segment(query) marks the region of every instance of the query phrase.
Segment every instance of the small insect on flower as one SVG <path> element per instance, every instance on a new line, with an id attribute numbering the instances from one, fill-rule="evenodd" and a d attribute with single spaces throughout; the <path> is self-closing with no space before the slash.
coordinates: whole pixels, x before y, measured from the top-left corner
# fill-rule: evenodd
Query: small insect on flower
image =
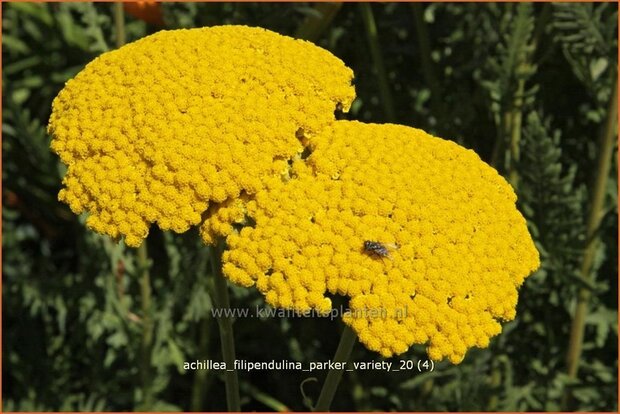
<path id="1" fill-rule="evenodd" d="M 398 245 L 394 244 L 377 242 L 378 241 L 372 241 L 366 240 L 368 241 L 364 241 L 364 251 L 372 255 L 382 258 L 386 258 L 393 259 L 390 255 L 390 250 L 398 249 Z"/>

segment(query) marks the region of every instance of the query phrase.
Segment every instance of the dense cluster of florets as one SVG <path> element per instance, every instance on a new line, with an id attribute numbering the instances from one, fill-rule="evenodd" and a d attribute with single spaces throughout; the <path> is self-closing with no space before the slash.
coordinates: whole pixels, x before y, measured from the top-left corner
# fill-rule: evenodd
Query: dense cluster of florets
<path id="1" fill-rule="evenodd" d="M 387 357 L 405 352 L 412 344 L 429 343 L 428 356 L 437 360 L 447 357 L 453 362 L 460 362 L 469 347 L 486 347 L 490 337 L 500 332 L 499 320 L 514 319 L 518 285 L 539 265 L 539 259 L 523 218 L 515 207 L 516 196 L 508 183 L 474 153 L 452 142 L 433 137 L 420 130 L 396 125 L 378 125 L 338 121 L 313 138 L 311 157 L 293 166 L 294 179 L 287 182 L 273 180 L 269 189 L 260 192 L 246 207 L 256 224 L 228 237 L 229 251 L 224 254 L 224 272 L 233 281 L 245 286 L 255 284 L 271 305 L 305 311 L 312 308 L 327 313 L 332 307 L 326 292 L 350 297 L 350 313 L 343 318 L 357 333 L 363 344 Z M 388 256 L 376 255 L 364 248 L 364 242 L 369 240 L 393 246 Z"/>
<path id="2" fill-rule="evenodd" d="M 146 236 L 151 222 L 163 229 L 181 232 L 202 222 L 202 215 L 210 206 L 236 199 L 241 193 L 254 194 L 263 187 L 264 178 L 282 171 L 287 161 L 303 151 L 301 139 L 319 131 L 334 119 L 334 109 L 339 106 L 346 111 L 353 100 L 352 71 L 327 51 L 307 42 L 286 37 L 263 29 L 240 26 L 223 26 L 210 28 L 160 32 L 98 57 L 65 86 L 54 102 L 48 131 L 53 135 L 52 148 L 69 168 L 59 197 L 76 213 L 90 212 L 87 225 L 95 231 L 117 238 L 124 235 L 127 246 L 138 246 Z M 202 227 L 205 240 L 213 239 L 208 222 Z"/>
<path id="3" fill-rule="evenodd" d="M 333 112 L 338 106 L 346 112 L 353 99 L 352 72 L 330 53 L 311 44 L 261 29 L 233 26 L 160 32 L 97 58 L 68 83 L 55 100 L 49 128 L 53 136 L 52 147 L 68 168 L 59 197 L 76 213 L 89 212 L 87 226 L 137 247 L 147 235 L 151 223 L 180 233 L 199 225 L 203 240 L 209 245 L 224 236 L 229 247 L 223 256 L 223 273 L 236 284 L 257 287 L 271 305 L 304 312 L 313 309 L 327 314 L 333 306 L 327 294 L 347 296 L 350 310 L 342 319 L 355 330 L 363 344 L 387 357 L 405 352 L 412 344 L 428 344 L 429 357 L 459 363 L 470 346 L 487 347 L 490 337 L 501 332 L 500 321 L 514 319 L 518 287 L 539 264 L 539 258 L 523 218 L 515 207 L 516 196 L 507 182 L 473 152 L 414 128 L 335 121 Z M 305 160 L 304 149 L 312 154 Z"/>

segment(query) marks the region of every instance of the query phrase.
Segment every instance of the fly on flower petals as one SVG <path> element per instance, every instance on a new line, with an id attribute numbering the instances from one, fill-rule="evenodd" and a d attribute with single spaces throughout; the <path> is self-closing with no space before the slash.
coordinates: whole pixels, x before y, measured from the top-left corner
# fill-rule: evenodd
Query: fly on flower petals
<path id="1" fill-rule="evenodd" d="M 378 242 L 379 241 L 375 241 L 365 240 L 364 243 L 364 251 L 372 255 L 382 258 L 386 258 L 392 259 L 390 255 L 390 251 L 394 250 L 399 248 L 399 246 L 395 244 Z"/>

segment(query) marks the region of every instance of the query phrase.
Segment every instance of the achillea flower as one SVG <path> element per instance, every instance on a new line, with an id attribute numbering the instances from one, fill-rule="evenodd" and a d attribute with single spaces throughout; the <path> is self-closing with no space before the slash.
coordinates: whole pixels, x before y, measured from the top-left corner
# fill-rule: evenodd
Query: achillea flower
<path id="1" fill-rule="evenodd" d="M 514 319 L 518 287 L 539 265 L 539 257 L 522 216 L 515 207 L 516 196 L 508 183 L 472 151 L 409 127 L 338 121 L 310 140 L 312 154 L 305 162 L 297 161 L 292 167 L 294 180 L 271 180 L 268 187 L 247 203 L 247 213 L 257 224 L 227 236 L 228 250 L 223 256 L 225 276 L 244 286 L 256 285 L 270 305 L 304 311 L 311 309 L 327 312 L 332 308 L 326 293 L 348 296 L 351 313 L 344 316 L 344 321 L 353 328 L 365 346 L 387 357 L 405 352 L 411 345 L 428 343 L 428 354 L 434 361 L 447 357 L 454 363 L 459 363 L 470 346 L 487 347 L 490 338 L 501 331 L 500 322 Z M 386 258 L 364 249 L 365 240 L 397 245 Z"/>
<path id="2" fill-rule="evenodd" d="M 65 86 L 55 99 L 48 129 L 53 136 L 52 147 L 68 168 L 59 197 L 77 214 L 88 211 L 87 227 L 116 239 L 124 235 L 127 246 L 138 246 L 146 236 L 150 225 L 155 222 L 161 229 L 182 232 L 202 222 L 202 214 L 213 206 L 229 204 L 243 193 L 250 195 L 262 189 L 266 178 L 282 169 L 281 164 L 301 153 L 302 141 L 332 122 L 334 109 L 338 106 L 347 111 L 354 97 L 351 70 L 330 53 L 308 42 L 292 39 L 263 29 L 240 26 L 222 26 L 209 28 L 160 32 L 98 57 Z M 204 240 L 212 239 L 211 229 L 229 231 L 225 223 L 206 223 L 203 227 Z M 232 215 L 227 225 L 239 217 Z"/>
<path id="3" fill-rule="evenodd" d="M 387 357 L 405 352 L 411 345 L 428 343 L 428 356 L 459 363 L 470 346 L 487 347 L 490 337 L 501 332 L 499 321 L 514 319 L 518 287 L 540 262 L 524 220 L 515 207 L 516 196 L 505 180 L 475 154 L 453 143 L 404 126 L 365 124 L 333 120 L 335 106 L 347 111 L 354 97 L 351 72 L 341 61 L 318 47 L 261 29 L 237 26 L 160 32 L 97 58 L 64 87 L 54 102 L 48 131 L 53 135 L 52 148 L 69 167 L 59 197 L 76 213 L 89 212 L 88 227 L 116 238 L 125 237 L 126 245 L 139 246 L 152 223 L 180 233 L 197 224 L 206 243 L 213 243 L 216 236 L 226 236 L 229 249 L 223 256 L 223 271 L 230 280 L 245 286 L 255 285 L 272 306 L 300 310 L 331 311 L 330 293 L 349 297 L 350 313 L 343 317 L 367 347 Z M 301 158 L 305 146 L 313 152 L 307 160 Z M 256 223 L 236 231 L 232 224 Z"/>

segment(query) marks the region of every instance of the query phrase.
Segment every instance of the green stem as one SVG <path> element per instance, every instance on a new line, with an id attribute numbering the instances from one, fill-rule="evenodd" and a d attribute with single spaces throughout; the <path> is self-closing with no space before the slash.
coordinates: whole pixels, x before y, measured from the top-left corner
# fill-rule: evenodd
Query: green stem
<path id="1" fill-rule="evenodd" d="M 380 97 L 383 104 L 386 118 L 388 122 L 395 122 L 396 117 L 395 113 L 395 109 L 390 89 L 385 63 L 382 55 L 375 21 L 370 3 L 358 3 L 360 9 L 369 46 L 370 54 L 375 68 L 377 72 Z"/>
<path id="2" fill-rule="evenodd" d="M 142 316 L 141 364 L 140 369 L 142 385 L 142 400 L 140 406 L 142 411 L 149 411 L 153 403 L 151 362 L 153 335 L 152 304 L 152 295 L 149 268 L 148 252 L 145 239 L 137 251 L 137 260 L 138 268 L 141 273 L 140 283 Z"/>
<path id="3" fill-rule="evenodd" d="M 587 282 L 593 283 L 594 276 L 592 269 L 599 239 L 597 233 L 603 216 L 606 191 L 616 138 L 616 131 L 618 104 L 617 78 L 614 83 L 613 91 L 609 104 L 606 123 L 599 140 L 600 151 L 598 155 L 597 171 L 595 177 L 594 190 L 591 197 L 586 232 L 586 245 L 584 249 L 580 271 L 581 278 Z M 591 294 L 590 290 L 586 288 L 581 288 L 578 293 L 576 310 L 572 321 L 567 358 L 567 370 L 569 378 L 576 379 L 582 352 L 585 323 L 588 311 L 588 305 Z M 565 393 L 563 403 L 564 407 L 569 404 L 569 394 Z"/>
<path id="4" fill-rule="evenodd" d="M 440 85 L 435 73 L 434 65 L 432 61 L 430 39 L 426 24 L 423 17 L 423 5 L 419 3 L 411 3 L 414 20 L 414 28 L 416 32 L 419 50 L 419 56 L 421 68 L 426 82 L 431 92 L 430 96 L 432 115 L 436 118 L 443 114 L 442 110 L 441 91 Z"/>
<path id="5" fill-rule="evenodd" d="M 230 308 L 230 302 L 228 292 L 227 282 L 222 273 L 221 255 L 224 249 L 224 242 L 220 239 L 216 246 L 211 247 L 211 264 L 214 277 L 215 291 L 215 298 L 217 307 L 224 310 L 217 319 L 219 328 L 223 358 L 226 365 L 225 382 L 227 405 L 229 411 L 240 412 L 240 407 L 239 386 L 237 372 L 234 368 L 235 356 L 235 350 L 232 321 L 231 316 L 224 311 Z"/>
<path id="6" fill-rule="evenodd" d="M 501 173 L 504 168 L 504 164 L 503 155 L 505 154 L 504 133 L 506 126 L 510 121 L 506 114 L 502 114 L 499 121 L 499 125 L 496 136 L 489 163 L 496 169 Z"/>
<path id="7" fill-rule="evenodd" d="M 344 371 L 344 367 L 340 369 L 329 370 L 316 405 L 314 411 L 324 412 L 329 410 L 331 404 L 338 386 L 342 377 Z M 355 333 L 349 326 L 345 326 L 341 336 L 339 344 L 333 359 L 334 362 L 348 362 L 353 348 L 357 340 L 357 337 Z"/>
<path id="8" fill-rule="evenodd" d="M 118 49 L 126 43 L 126 35 L 124 21 L 124 15 L 123 2 L 116 2 L 114 5 L 114 18 L 116 33 L 116 45 Z"/>

